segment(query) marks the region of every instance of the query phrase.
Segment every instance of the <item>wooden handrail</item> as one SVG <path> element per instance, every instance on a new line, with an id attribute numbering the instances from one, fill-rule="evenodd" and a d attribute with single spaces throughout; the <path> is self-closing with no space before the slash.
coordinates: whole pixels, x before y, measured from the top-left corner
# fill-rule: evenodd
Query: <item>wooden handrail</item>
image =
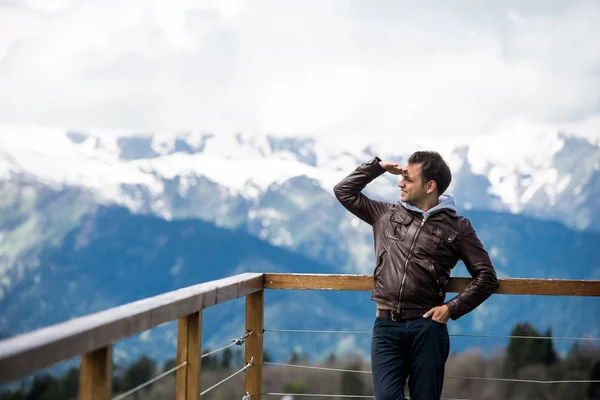
<path id="1" fill-rule="evenodd" d="M 193 314 L 205 308 L 253 293 L 263 289 L 263 273 L 245 273 L 239 275 L 196 285 L 120 306 L 4 340 L 0 342 L 0 384 L 13 380 L 67 359 L 94 351 L 107 346 L 119 340 L 136 334 L 173 320 Z"/>
<path id="2" fill-rule="evenodd" d="M 346 275 L 265 273 L 264 278 L 264 289 L 326 290 L 340 290 L 367 291 L 373 289 L 373 275 Z M 497 294 L 542 295 L 571 296 L 600 296 L 600 280 L 572 280 L 550 279 L 499 278 L 500 285 Z M 451 278 L 447 288 L 447 292 L 461 292 L 472 280 L 472 278 Z"/>
<path id="3" fill-rule="evenodd" d="M 0 384 L 13 380 L 72 357 L 82 355 L 80 374 L 80 399 L 109 399 L 112 373 L 112 346 L 115 341 L 131 336 L 169 321 L 179 320 L 178 335 L 177 364 L 184 366 L 177 370 L 176 387 L 176 400 L 197 399 L 200 390 L 202 309 L 240 297 L 246 297 L 246 329 L 253 332 L 246 341 L 245 362 L 252 360 L 254 365 L 245 373 L 244 389 L 252 394 L 256 400 L 261 400 L 264 307 L 264 289 L 341 290 L 366 291 L 373 289 L 373 275 L 361 275 L 246 273 L 236 276 L 200 284 L 124 305 L 4 340 L 0 342 Z M 582 296 L 600 296 L 600 280 L 519 279 L 504 278 L 500 280 L 499 294 Z M 451 278 L 447 292 L 460 292 L 471 283 L 472 278 Z"/>

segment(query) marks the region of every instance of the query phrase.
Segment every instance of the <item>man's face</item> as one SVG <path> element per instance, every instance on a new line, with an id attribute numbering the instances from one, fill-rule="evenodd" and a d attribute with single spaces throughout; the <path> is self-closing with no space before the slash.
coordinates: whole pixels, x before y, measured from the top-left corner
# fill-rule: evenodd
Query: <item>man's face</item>
<path id="1" fill-rule="evenodd" d="M 409 164 L 405 167 L 406 171 L 398 185 L 401 190 L 401 200 L 406 203 L 414 204 L 425 198 L 426 194 L 426 187 L 422 184 L 421 169 L 421 163 L 416 164 Z"/>

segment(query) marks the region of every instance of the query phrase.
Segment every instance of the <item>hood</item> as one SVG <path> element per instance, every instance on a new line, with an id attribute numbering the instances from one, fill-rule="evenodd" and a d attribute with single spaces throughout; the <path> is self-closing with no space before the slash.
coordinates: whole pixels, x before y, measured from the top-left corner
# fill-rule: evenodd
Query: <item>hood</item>
<path id="1" fill-rule="evenodd" d="M 442 195 L 439 197 L 438 204 L 426 212 L 411 204 L 400 201 L 399 203 L 405 208 L 411 211 L 417 212 L 423 215 L 424 219 L 426 219 L 432 214 L 439 211 L 444 210 L 449 210 L 452 214 L 456 214 L 457 212 L 455 204 L 454 196 L 450 194 L 446 195 Z"/>

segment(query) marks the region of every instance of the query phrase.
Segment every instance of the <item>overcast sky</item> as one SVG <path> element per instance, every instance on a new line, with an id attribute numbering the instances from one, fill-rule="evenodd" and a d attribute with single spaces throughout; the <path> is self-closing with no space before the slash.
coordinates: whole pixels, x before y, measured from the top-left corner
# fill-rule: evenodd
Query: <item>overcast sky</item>
<path id="1" fill-rule="evenodd" d="M 564 130 L 600 139 L 600 11 L 600 1 L 525 1 L 426 1 L 226 0 L 204 1 L 180 0 L 0 0 L 0 120 L 77 127 L 119 128 L 140 131 L 193 130 L 218 132 L 250 131 L 289 135 L 325 135 L 339 137 L 401 138 L 406 135 L 465 136 L 488 134 L 520 127 L 523 131 Z"/>

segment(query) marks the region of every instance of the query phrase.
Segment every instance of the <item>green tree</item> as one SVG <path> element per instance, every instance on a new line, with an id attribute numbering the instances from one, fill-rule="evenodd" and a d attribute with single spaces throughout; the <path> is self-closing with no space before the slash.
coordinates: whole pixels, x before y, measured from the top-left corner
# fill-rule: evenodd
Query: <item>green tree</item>
<path id="1" fill-rule="evenodd" d="M 156 374 L 157 367 L 155 362 L 146 356 L 142 356 L 127 368 L 123 375 L 123 389 L 128 390 L 148 381 Z"/>
<path id="2" fill-rule="evenodd" d="M 112 389 L 112 393 L 119 393 L 123 391 L 123 379 L 121 371 L 122 369 L 122 365 L 118 364 L 116 364 L 113 360 L 113 370 Z"/>
<path id="3" fill-rule="evenodd" d="M 233 354 L 232 363 L 235 368 L 241 368 L 244 363 L 244 353 L 241 351 L 243 350 L 239 348 L 235 350 L 234 349 Z"/>
<path id="4" fill-rule="evenodd" d="M 334 352 L 330 352 L 327 358 L 326 363 L 327 365 L 331 365 L 335 364 L 337 358 L 335 353 Z"/>
<path id="5" fill-rule="evenodd" d="M 269 352 L 265 349 L 263 352 L 263 362 L 271 362 L 273 361 L 272 357 Z"/>
<path id="6" fill-rule="evenodd" d="M 206 356 L 212 350 L 208 349 L 207 349 L 203 351 L 203 357 L 201 362 L 203 371 L 204 370 L 214 370 L 216 369 L 218 365 L 218 361 L 216 357 L 214 355 L 210 355 Z"/>
<path id="7" fill-rule="evenodd" d="M 66 399 L 66 398 L 61 391 L 60 382 L 55 379 L 50 385 L 43 393 L 41 396 L 37 397 L 29 398 L 39 400 L 62 400 Z"/>
<path id="8" fill-rule="evenodd" d="M 77 398 L 79 385 L 79 368 L 75 367 L 71 367 L 65 374 L 62 378 L 60 383 L 62 395 L 64 398 L 71 399 Z"/>
<path id="9" fill-rule="evenodd" d="M 169 360 L 165 361 L 163 368 L 163 372 L 169 371 L 170 370 L 176 367 L 177 365 L 176 359 L 167 359 Z"/>
<path id="10" fill-rule="evenodd" d="M 600 383 L 596 382 L 593 382 L 589 384 L 587 391 L 587 395 L 588 399 L 593 400 L 600 400 Z M 593 366 L 590 373 L 590 380 L 595 381 L 600 381 L 600 361 L 596 361 Z"/>
<path id="11" fill-rule="evenodd" d="M 27 392 L 23 384 L 20 385 L 22 386 L 18 389 L 10 390 L 0 393 L 0 400 L 25 400 L 26 398 Z"/>
<path id="12" fill-rule="evenodd" d="M 558 356 L 554 348 L 553 343 L 554 342 L 550 339 L 544 341 L 544 347 L 542 359 L 542 362 L 548 366 L 555 365 L 558 360 Z M 551 328 L 548 328 L 544 336 L 549 338 L 553 338 Z"/>
<path id="13" fill-rule="evenodd" d="M 35 376 L 32 384 L 25 398 L 27 400 L 35 400 L 46 399 L 50 400 L 54 398 L 58 395 L 57 391 L 58 383 L 56 379 L 50 375 L 44 374 L 45 375 Z"/>
<path id="14" fill-rule="evenodd" d="M 299 352 L 295 351 L 293 351 L 289 358 L 288 363 L 291 364 L 298 364 L 301 358 Z"/>
<path id="15" fill-rule="evenodd" d="M 284 392 L 288 393 L 297 394 L 301 394 L 308 393 L 309 385 L 309 383 L 305 380 L 293 380 L 288 382 L 287 382 L 284 387 Z"/>
<path id="16" fill-rule="evenodd" d="M 303 364 L 308 362 L 309 360 L 309 354 L 305 353 L 298 349 L 294 349 L 288 360 L 289 365 L 290 364 Z"/>
<path id="17" fill-rule="evenodd" d="M 566 357 L 559 362 L 556 367 L 558 380 L 588 380 L 594 373 L 594 367 L 596 363 L 600 361 L 597 348 L 590 344 L 574 343 Z M 554 386 L 553 394 L 557 400 L 586 399 L 594 399 L 592 396 L 597 389 L 591 384 L 569 383 Z M 600 371 L 596 371 L 597 375 Z"/>
<path id="18" fill-rule="evenodd" d="M 341 393 L 345 395 L 360 395 L 364 394 L 365 389 L 363 380 L 359 373 L 353 372 L 342 372 L 341 379 Z M 358 362 L 354 362 L 348 365 L 344 368 L 353 371 L 361 371 L 361 364 Z"/>
<path id="19" fill-rule="evenodd" d="M 504 367 L 504 371 L 507 376 L 513 376 L 526 365 L 535 364 L 553 365 L 558 359 L 551 339 L 544 339 L 538 338 L 532 339 L 516 338 L 512 338 L 507 349 Z M 542 336 L 530 323 L 523 323 L 515 325 L 510 336 L 540 337 Z M 546 337 L 552 337 L 551 329 L 546 330 Z"/>
<path id="20" fill-rule="evenodd" d="M 226 348 L 223 352 L 221 360 L 221 367 L 225 369 L 229 369 L 231 366 L 232 358 L 233 354 L 231 349 L 230 348 Z"/>

